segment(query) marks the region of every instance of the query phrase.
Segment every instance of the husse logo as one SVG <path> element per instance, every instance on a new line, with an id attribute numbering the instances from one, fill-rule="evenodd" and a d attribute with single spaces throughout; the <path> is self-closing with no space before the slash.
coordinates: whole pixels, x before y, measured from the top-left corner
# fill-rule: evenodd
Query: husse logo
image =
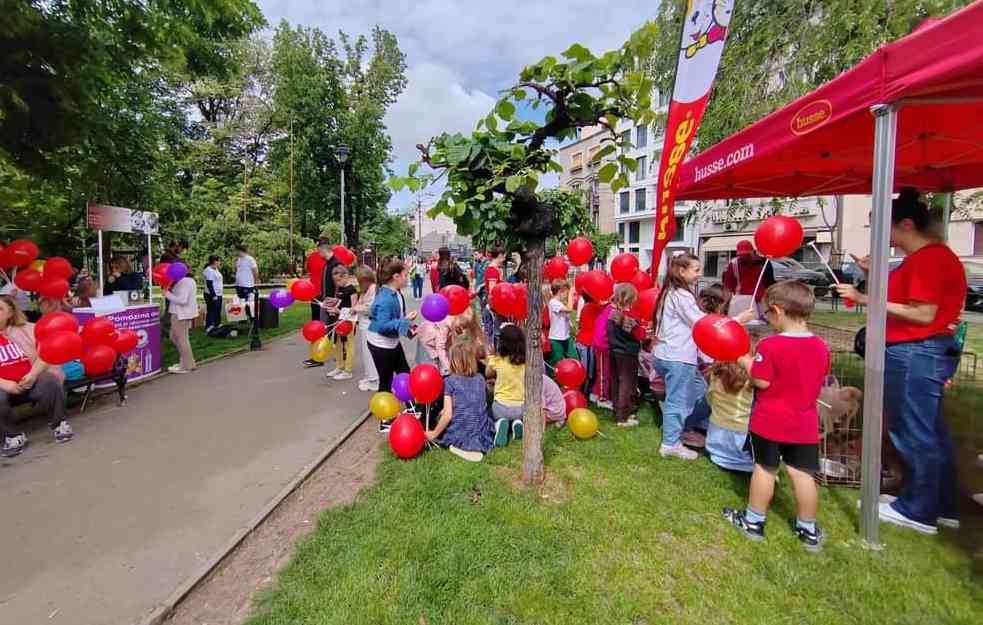
<path id="1" fill-rule="evenodd" d="M 791 132 L 797 135 L 802 135 L 810 132 L 827 122 L 832 116 L 832 104 L 827 100 L 824 99 L 811 102 L 802 107 L 792 118 L 790 122 L 790 126 Z"/>

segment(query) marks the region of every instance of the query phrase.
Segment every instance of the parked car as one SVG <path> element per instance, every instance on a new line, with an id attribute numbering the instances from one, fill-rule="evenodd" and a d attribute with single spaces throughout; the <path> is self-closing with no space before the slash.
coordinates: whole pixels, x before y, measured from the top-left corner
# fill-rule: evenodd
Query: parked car
<path id="1" fill-rule="evenodd" d="M 798 261 L 790 258 L 786 258 L 778 260 L 771 260 L 776 281 L 789 280 L 797 280 L 813 287 L 815 297 L 824 297 L 829 293 L 832 279 L 825 269 L 817 270 L 808 268 Z"/>
<path id="2" fill-rule="evenodd" d="M 963 261 L 967 276 L 967 290 L 965 307 L 967 311 L 978 312 L 983 312 L 983 263 L 971 261 Z"/>

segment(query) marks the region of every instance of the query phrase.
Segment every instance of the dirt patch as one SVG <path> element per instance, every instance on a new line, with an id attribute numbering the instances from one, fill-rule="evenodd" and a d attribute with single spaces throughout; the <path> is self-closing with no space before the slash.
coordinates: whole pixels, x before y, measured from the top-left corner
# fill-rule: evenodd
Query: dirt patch
<path id="1" fill-rule="evenodd" d="M 562 470 L 546 470 L 544 482 L 534 488 L 536 493 L 544 503 L 555 505 L 561 504 L 567 501 L 576 476 L 571 475 Z M 500 466 L 495 469 L 495 475 L 504 481 L 516 490 L 526 491 L 530 488 L 524 484 L 521 478 L 521 470 L 517 468 Z"/>
<path id="2" fill-rule="evenodd" d="M 165 623 L 172 625 L 239 625 L 250 615 L 254 594 L 272 584 L 275 574 L 291 559 L 296 543 L 316 527 L 318 515 L 325 509 L 352 503 L 359 492 L 374 481 L 376 469 L 381 457 L 378 452 L 381 440 L 374 419 L 368 419 L 258 527 L 200 584 L 177 606 Z"/>

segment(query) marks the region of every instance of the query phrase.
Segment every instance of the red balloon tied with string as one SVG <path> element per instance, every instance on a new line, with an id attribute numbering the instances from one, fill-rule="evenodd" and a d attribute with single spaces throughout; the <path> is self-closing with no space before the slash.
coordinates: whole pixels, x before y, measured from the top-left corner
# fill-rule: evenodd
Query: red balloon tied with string
<path id="1" fill-rule="evenodd" d="M 572 264 L 576 266 L 580 266 L 588 263 L 593 258 L 594 254 L 593 246 L 590 241 L 583 237 L 579 237 L 570 241 L 567 247 L 567 256 Z"/>
<path id="2" fill-rule="evenodd" d="M 700 350 L 715 360 L 725 362 L 732 362 L 745 355 L 750 351 L 750 338 L 745 328 L 735 320 L 725 316 L 710 314 L 699 320 L 693 327 L 693 338 Z"/>
<path id="3" fill-rule="evenodd" d="M 416 401 L 423 404 L 429 404 L 438 399 L 443 391 L 443 380 L 438 369 L 434 365 L 428 364 L 415 365 L 410 374 L 410 389 Z"/>
<path id="4" fill-rule="evenodd" d="M 635 275 L 639 270 L 639 262 L 636 255 L 629 253 L 621 253 L 612 260 L 611 267 L 611 274 L 616 283 L 630 282 Z"/>
<path id="5" fill-rule="evenodd" d="M 782 258 L 788 256 L 798 250 L 802 245 L 804 234 L 802 226 L 797 219 L 785 216 L 778 215 L 770 217 L 762 222 L 755 231 L 754 237 L 755 247 L 761 254 L 770 258 Z"/>

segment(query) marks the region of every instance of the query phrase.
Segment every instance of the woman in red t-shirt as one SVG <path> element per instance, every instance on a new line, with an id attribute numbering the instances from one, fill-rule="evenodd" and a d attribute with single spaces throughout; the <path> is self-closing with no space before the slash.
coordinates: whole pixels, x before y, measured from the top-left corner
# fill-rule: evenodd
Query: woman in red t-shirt
<path id="1" fill-rule="evenodd" d="M 934 235 L 929 210 L 914 189 L 904 188 L 892 205 L 891 243 L 906 252 L 903 263 L 890 273 L 888 280 L 884 404 L 891 439 L 907 468 L 905 485 L 900 497 L 890 503 L 880 503 L 880 519 L 932 535 L 937 533 L 937 524 L 954 524 L 956 520 L 956 478 L 952 443 L 941 413 L 944 385 L 956 372 L 961 351 L 954 338 L 967 288 L 965 271 L 956 255 Z M 847 284 L 836 287 L 842 297 L 866 304 L 868 297 Z M 870 259 L 857 259 L 858 263 L 866 272 Z"/>

